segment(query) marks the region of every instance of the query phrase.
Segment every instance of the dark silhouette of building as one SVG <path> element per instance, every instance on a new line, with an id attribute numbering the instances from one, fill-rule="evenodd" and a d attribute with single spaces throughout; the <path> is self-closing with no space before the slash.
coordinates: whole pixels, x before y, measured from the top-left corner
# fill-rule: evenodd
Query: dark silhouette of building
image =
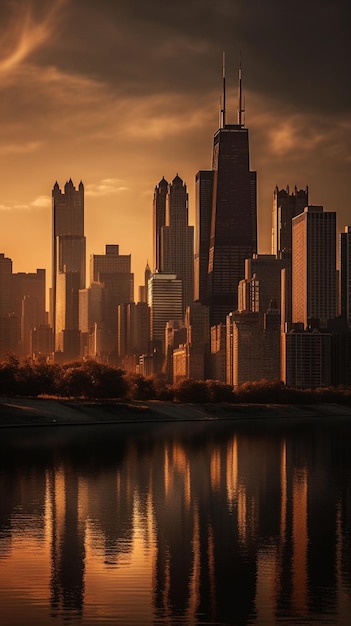
<path id="1" fill-rule="evenodd" d="M 284 189 L 279 189 L 277 185 L 274 190 L 273 199 L 272 222 L 272 253 L 279 258 L 290 258 L 292 250 L 292 219 L 304 211 L 304 208 L 308 206 L 308 187 L 298 190 L 295 185 L 294 190 L 291 194 L 288 186 Z"/>
<path id="2" fill-rule="evenodd" d="M 237 290 L 239 282 L 245 276 L 245 260 L 257 252 L 256 172 L 250 171 L 249 154 L 249 134 L 243 120 L 241 80 L 241 68 L 239 74 L 239 100 L 237 124 L 226 124 L 225 93 L 225 71 L 223 82 L 223 104 L 221 126 L 214 135 L 212 168 L 213 172 L 213 184 L 212 211 L 206 296 L 206 301 L 210 308 L 210 325 L 222 323 L 229 312 L 237 309 L 238 295 Z"/>
<path id="3" fill-rule="evenodd" d="M 60 305 L 60 326 L 57 319 L 58 309 L 58 285 L 59 275 L 65 273 L 77 273 L 79 278 L 74 280 L 77 290 L 85 288 L 86 278 L 86 240 L 84 234 L 84 187 L 82 181 L 76 190 L 71 179 L 64 185 L 64 193 L 56 182 L 52 190 L 53 212 L 52 243 L 53 260 L 52 265 L 52 289 L 51 320 L 55 334 L 55 350 L 63 350 L 63 339 L 60 335 L 66 328 L 61 326 L 62 320 L 66 317 L 66 313 L 62 314 L 63 301 Z M 72 293 L 70 299 L 77 308 L 76 312 L 71 311 L 67 314 L 71 320 L 74 318 L 77 322 L 77 326 L 73 330 L 79 333 L 78 324 L 78 290 L 75 298 Z"/>
<path id="4" fill-rule="evenodd" d="M 160 270 L 161 265 L 161 229 L 166 223 L 166 202 L 168 186 L 168 182 L 163 177 L 159 184 L 157 184 L 154 191 L 153 208 L 153 264 L 152 271 Z"/>
<path id="5" fill-rule="evenodd" d="M 203 304 L 206 300 L 206 288 L 208 268 L 209 250 L 211 223 L 213 184 L 213 170 L 200 170 L 195 177 L 195 244 L 194 267 L 194 300 L 198 300 Z"/>
<path id="6" fill-rule="evenodd" d="M 161 228 L 161 242 L 160 271 L 166 273 L 175 273 L 178 279 L 182 280 L 182 290 L 183 312 L 185 312 L 185 308 L 193 302 L 194 298 L 194 227 L 188 225 L 188 195 L 186 185 L 178 174 L 168 186 L 166 200 L 166 225 Z"/>

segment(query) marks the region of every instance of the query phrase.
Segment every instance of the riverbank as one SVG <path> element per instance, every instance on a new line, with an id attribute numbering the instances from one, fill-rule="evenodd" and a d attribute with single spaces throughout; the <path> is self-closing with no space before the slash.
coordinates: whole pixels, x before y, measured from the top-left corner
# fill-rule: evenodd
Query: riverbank
<path id="1" fill-rule="evenodd" d="M 295 420 L 304 419 L 337 418 L 351 418 L 351 407 L 339 404 L 317 404 L 295 405 L 261 404 L 229 404 L 225 403 L 211 404 L 184 404 L 158 401 L 138 402 L 105 401 L 61 400 L 46 398 L 25 399 L 21 398 L 0 398 L 0 428 L 6 428 L 25 426 L 84 425 L 121 423 L 203 421 L 290 418 Z"/>

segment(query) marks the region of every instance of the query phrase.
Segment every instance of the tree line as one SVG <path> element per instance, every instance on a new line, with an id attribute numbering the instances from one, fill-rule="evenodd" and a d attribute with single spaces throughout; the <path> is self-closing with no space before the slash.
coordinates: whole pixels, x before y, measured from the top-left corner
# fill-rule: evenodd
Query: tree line
<path id="1" fill-rule="evenodd" d="M 236 403 L 303 404 L 321 402 L 351 404 L 351 388 L 345 387 L 305 390 L 288 388 L 279 380 L 273 381 L 263 380 L 244 383 L 234 391 L 232 386 L 215 380 L 207 380 L 203 381 L 188 379 L 181 380 L 175 384 L 168 384 L 165 374 L 159 373 L 148 376 L 126 372 L 120 368 L 90 360 L 60 364 L 43 361 L 34 362 L 28 359 L 19 359 L 11 353 L 0 364 L 0 397 L 28 397 L 49 396 L 59 398 L 94 400 L 98 399 L 141 400 L 157 400 L 190 403 L 206 403 L 221 402 Z"/>

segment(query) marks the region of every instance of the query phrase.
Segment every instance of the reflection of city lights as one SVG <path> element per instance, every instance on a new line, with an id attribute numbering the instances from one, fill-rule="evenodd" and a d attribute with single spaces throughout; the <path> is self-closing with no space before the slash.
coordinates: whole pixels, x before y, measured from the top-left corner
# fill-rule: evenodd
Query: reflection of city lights
<path id="1" fill-rule="evenodd" d="M 215 491 L 220 489 L 220 476 L 221 468 L 220 451 L 217 447 L 211 454 L 210 467 L 211 489 Z"/>
<path id="2" fill-rule="evenodd" d="M 226 473 L 227 483 L 227 491 L 228 507 L 230 511 L 232 511 L 237 497 L 238 483 L 238 452 L 237 437 L 234 437 L 232 441 L 228 444 L 227 453 L 227 469 Z"/>
<path id="3" fill-rule="evenodd" d="M 293 548 L 292 571 L 293 583 L 292 595 L 294 607 L 302 614 L 307 610 L 307 547 L 308 539 L 307 516 L 307 468 L 295 468 L 293 475 Z"/>

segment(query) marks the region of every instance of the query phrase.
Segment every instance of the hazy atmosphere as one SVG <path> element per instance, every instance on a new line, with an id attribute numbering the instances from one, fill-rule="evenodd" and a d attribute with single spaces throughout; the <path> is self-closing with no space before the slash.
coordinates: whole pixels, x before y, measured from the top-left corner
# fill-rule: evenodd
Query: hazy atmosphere
<path id="1" fill-rule="evenodd" d="M 274 186 L 309 187 L 311 204 L 321 204 L 338 215 L 338 231 L 351 222 L 350 201 L 351 127 L 349 5 L 346 0 L 297 2 L 225 0 L 150 1 L 132 0 L 32 0 L 0 0 L 0 113 L 1 117 L 0 166 L 0 252 L 13 259 L 13 272 L 29 272 L 41 267 L 51 270 L 51 190 L 56 179 L 61 187 L 71 177 L 76 186 L 82 180 L 85 187 L 85 229 L 88 253 L 103 253 L 106 243 L 119 243 L 121 254 L 131 254 L 136 286 L 141 283 L 146 259 L 152 260 L 152 201 L 154 187 L 164 175 L 169 182 L 178 173 L 189 186 L 190 223 L 194 223 L 194 173 L 211 167 L 212 140 L 218 124 L 221 89 L 222 53 L 225 49 L 227 70 L 227 122 L 236 121 L 237 73 L 241 50 L 246 124 L 250 130 L 251 168 L 258 171 L 259 252 L 270 252 L 271 210 Z"/>

